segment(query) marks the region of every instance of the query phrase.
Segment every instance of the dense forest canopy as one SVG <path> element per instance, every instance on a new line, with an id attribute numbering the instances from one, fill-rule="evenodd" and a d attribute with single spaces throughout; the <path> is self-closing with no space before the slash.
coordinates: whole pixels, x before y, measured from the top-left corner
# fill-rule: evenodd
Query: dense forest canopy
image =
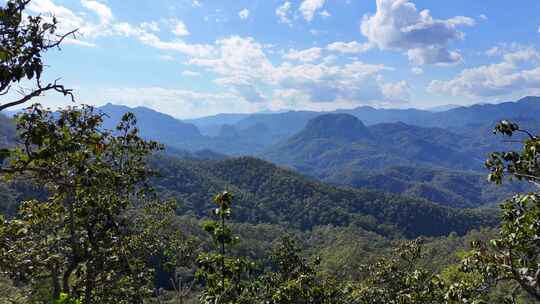
<path id="1" fill-rule="evenodd" d="M 74 105 L 53 110 L 39 104 L 30 105 L 10 118 L 0 114 L 0 303 L 54 303 L 58 304 L 123 303 L 152 303 L 391 304 L 540 303 L 540 140 L 537 115 L 539 98 L 529 97 L 514 103 L 453 108 L 445 111 L 388 110 L 366 107 L 323 113 L 308 111 L 265 114 L 220 115 L 184 122 L 143 107 L 132 109 L 109 104 L 99 109 L 89 105 Z M 58 19 L 26 13 L 33 0 L 7 0 L 0 7 L 0 98 L 0 111 L 29 102 L 51 90 L 74 99 L 74 92 L 55 81 L 47 84 L 41 78 L 46 68 L 43 55 L 77 33 L 77 29 L 58 34 Z M 35 85 L 13 100 L 10 90 L 25 81 Z"/>

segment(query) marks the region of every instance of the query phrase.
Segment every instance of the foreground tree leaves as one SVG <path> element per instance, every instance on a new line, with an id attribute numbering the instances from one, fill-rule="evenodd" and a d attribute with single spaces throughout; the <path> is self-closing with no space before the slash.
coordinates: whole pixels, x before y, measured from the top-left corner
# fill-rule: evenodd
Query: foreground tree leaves
<path id="1" fill-rule="evenodd" d="M 17 117 L 21 145 L 11 152 L 9 163 L 2 171 L 7 179 L 23 179 L 44 186 L 50 195 L 46 201 L 27 201 L 22 204 L 18 216 L 12 219 L 0 218 L 0 269 L 7 272 L 14 283 L 32 286 L 32 297 L 44 297 L 43 289 L 50 291 L 47 296 L 59 300 L 62 293 L 71 300 L 86 303 L 140 303 L 151 293 L 154 269 L 150 263 L 152 257 L 159 256 L 164 252 L 173 253 L 179 251 L 168 247 L 172 244 L 178 245 L 173 233 L 161 233 L 168 225 L 173 215 L 174 203 L 163 204 L 155 200 L 147 182 L 152 173 L 146 166 L 146 156 L 161 147 L 156 143 L 144 141 L 138 135 L 133 114 L 126 114 L 114 132 L 101 129 L 102 116 L 91 107 L 71 108 L 53 113 L 36 104 Z"/>
<path id="2" fill-rule="evenodd" d="M 488 243 L 475 242 L 475 250 L 463 263 L 464 271 L 475 274 L 479 278 L 470 296 L 485 297 L 487 293 L 494 288 L 503 284 L 512 290 L 506 295 L 505 303 L 517 303 L 526 299 L 533 299 L 540 302 L 540 193 L 536 191 L 530 193 L 518 194 L 502 205 L 502 224 L 498 238 Z M 500 133 L 509 137 L 514 136 L 518 133 L 525 134 L 525 138 L 521 141 L 523 146 L 521 151 L 496 152 L 485 162 L 491 173 L 488 179 L 496 183 L 502 183 L 505 177 L 527 181 L 538 186 L 540 179 L 540 138 L 520 128 L 517 124 L 507 121 L 502 121 L 495 129 L 495 133 Z"/>
<path id="3" fill-rule="evenodd" d="M 36 84 L 32 90 L 21 90 L 23 96 L 17 99 L 0 101 L 0 111 L 10 107 L 22 104 L 48 91 L 55 91 L 73 99 L 72 90 L 66 88 L 55 81 L 47 84 L 42 83 L 41 77 L 45 67 L 42 58 L 47 50 L 58 48 L 66 37 L 76 34 L 77 28 L 67 33 L 57 33 L 58 23 L 56 18 L 45 16 L 33 16 L 25 10 L 32 0 L 7 0 L 0 7 L 0 96 L 4 96 L 12 90 L 12 86 L 19 84 L 23 80 L 32 81 Z"/>

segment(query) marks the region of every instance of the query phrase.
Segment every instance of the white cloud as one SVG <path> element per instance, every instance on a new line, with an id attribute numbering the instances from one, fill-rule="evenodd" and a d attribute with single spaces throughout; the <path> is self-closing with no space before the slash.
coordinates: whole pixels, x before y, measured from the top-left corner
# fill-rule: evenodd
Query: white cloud
<path id="1" fill-rule="evenodd" d="M 227 112 L 251 112 L 258 109 L 245 103 L 240 103 L 232 94 L 213 94 L 187 90 L 172 89 L 159 87 L 121 87 L 117 88 L 107 88 L 98 90 L 98 92 L 82 92 L 81 101 L 85 102 L 89 99 L 94 103 L 96 99 L 110 101 L 116 104 L 126 105 L 132 107 L 143 106 L 156 109 L 179 118 L 187 118 L 197 116 L 202 112 L 212 114 Z"/>
<path id="2" fill-rule="evenodd" d="M 337 52 L 350 54 L 357 53 L 361 53 L 367 51 L 372 46 L 368 43 L 365 43 L 361 44 L 356 41 L 352 41 L 350 42 L 335 42 L 328 45 L 327 48 L 328 50 Z"/>
<path id="3" fill-rule="evenodd" d="M 172 32 L 177 36 L 189 36 L 190 34 L 184 22 L 180 20 L 174 20 L 173 23 L 174 27 Z"/>
<path id="4" fill-rule="evenodd" d="M 485 14 L 481 14 L 477 17 L 480 17 L 478 18 L 484 21 L 488 20 L 488 18 Z"/>
<path id="5" fill-rule="evenodd" d="M 315 47 L 308 49 L 299 51 L 297 50 L 289 50 L 289 52 L 283 56 L 285 59 L 292 60 L 296 60 L 304 62 L 312 62 L 318 60 L 321 56 L 322 49 L 317 47 Z"/>
<path id="6" fill-rule="evenodd" d="M 462 55 L 457 51 L 450 51 L 443 47 L 437 46 L 430 46 L 423 48 L 416 48 L 408 50 L 407 53 L 409 61 L 415 65 L 419 66 L 428 64 L 445 65 L 460 64 L 463 60 Z"/>
<path id="7" fill-rule="evenodd" d="M 392 100 L 390 101 L 396 100 L 398 101 L 409 100 L 410 90 L 409 86 L 407 82 L 403 80 L 395 83 L 389 83 L 383 84 L 381 85 L 383 94 L 386 98 Z"/>
<path id="8" fill-rule="evenodd" d="M 197 0 L 193 0 L 192 2 L 192 6 L 195 7 L 200 7 L 202 6 L 201 2 Z"/>
<path id="9" fill-rule="evenodd" d="M 471 26 L 475 24 L 474 19 L 462 16 L 457 16 L 446 20 L 434 19 L 431 15 L 429 10 L 418 11 L 414 3 L 407 0 L 376 0 L 377 10 L 374 15 L 364 15 L 361 25 L 361 33 L 372 43 L 380 49 L 398 50 L 406 52 L 412 63 L 417 65 L 428 64 L 451 64 L 460 62 L 462 58 L 458 51 L 449 51 L 448 46 L 451 41 L 463 39 L 465 34 L 457 29 L 461 26 Z"/>
<path id="10" fill-rule="evenodd" d="M 303 1 L 300 6 L 299 10 L 305 20 L 309 22 L 313 19 L 315 12 L 323 7 L 325 3 L 325 0 L 303 0 Z"/>
<path id="11" fill-rule="evenodd" d="M 527 94 L 525 93 L 537 89 L 540 85 L 540 54 L 535 48 L 518 46 L 512 46 L 508 48 L 500 47 L 490 49 L 489 53 L 493 56 L 500 56 L 502 60 L 496 63 L 463 70 L 454 78 L 448 81 L 438 80 L 431 81 L 427 91 L 438 93 L 449 94 L 455 96 L 480 97 L 486 97 L 503 96 L 518 93 Z"/>
<path id="12" fill-rule="evenodd" d="M 231 93 L 237 95 L 249 103 L 274 102 L 276 92 L 286 90 L 298 92 L 293 102 L 297 103 L 301 97 L 304 105 L 316 103 L 359 104 L 383 101 L 390 97 L 396 102 L 397 90 L 404 97 L 403 91 L 404 87 L 403 83 L 392 84 L 385 82 L 380 76 L 380 72 L 393 70 L 383 65 L 366 64 L 357 60 L 343 64 L 337 64 L 335 60 L 327 57 L 321 63 L 315 64 L 311 62 L 321 57 L 322 48 L 314 48 L 302 51 L 296 51 L 290 52 L 286 55 L 299 60 L 295 63 L 286 62 L 275 66 L 266 56 L 263 45 L 248 37 L 234 36 L 217 41 L 218 55 L 211 58 L 193 58 L 186 64 L 201 67 L 219 75 L 215 82 L 219 85 L 230 89 Z M 288 103 L 282 99 L 280 102 Z"/>
<path id="13" fill-rule="evenodd" d="M 291 18 L 290 20 L 289 14 L 291 7 L 291 2 L 287 1 L 277 8 L 275 12 L 279 19 L 279 22 L 282 23 L 287 24 L 290 26 L 292 25 Z"/>
<path id="14" fill-rule="evenodd" d="M 320 12 L 319 11 L 319 15 L 323 18 L 327 18 L 331 16 L 331 14 L 326 10 L 324 10 Z"/>
<path id="15" fill-rule="evenodd" d="M 34 14 L 40 14 L 46 16 L 50 16 L 54 15 L 58 20 L 60 25 L 58 29 L 59 33 L 65 33 L 75 29 L 79 29 L 79 36 L 85 40 L 77 40 L 69 36 L 64 42 L 70 44 L 92 47 L 96 45 L 93 41 L 89 41 L 97 38 L 118 36 L 135 38 L 144 44 L 162 50 L 175 51 L 193 57 L 202 57 L 209 56 L 213 51 L 212 45 L 198 44 L 190 44 L 180 40 L 170 41 L 164 41 L 155 33 L 159 31 L 158 23 L 154 21 L 141 23 L 139 26 L 124 22 L 116 21 L 112 12 L 104 3 L 88 0 L 80 0 L 83 7 L 96 14 L 101 23 L 93 23 L 84 19 L 69 9 L 60 5 L 56 5 L 52 0 L 34 0 L 29 3 L 28 10 Z M 173 20 L 175 34 L 181 36 L 189 35 L 189 31 L 181 21 Z"/>
<path id="16" fill-rule="evenodd" d="M 197 77 L 201 75 L 199 72 L 192 71 L 188 70 L 186 70 L 182 72 L 182 75 L 190 77 Z"/>
<path id="17" fill-rule="evenodd" d="M 193 58 L 187 63 L 194 65 L 203 67 L 222 76 L 216 80 L 217 84 L 230 88 L 232 92 L 240 96 L 246 101 L 254 103 L 259 102 L 264 98 L 257 87 L 263 82 L 270 82 L 272 78 L 273 68 L 263 51 L 263 45 L 257 42 L 252 38 L 244 38 L 237 36 L 231 36 L 231 37 L 217 41 L 217 45 L 219 49 L 215 58 Z"/>
<path id="18" fill-rule="evenodd" d="M 146 45 L 162 50 L 176 51 L 183 54 L 193 57 L 205 57 L 210 56 L 214 49 L 211 45 L 195 44 L 188 44 L 184 42 L 180 41 L 172 41 L 174 42 L 163 41 L 157 36 L 155 34 L 143 32 L 136 37 L 139 41 Z"/>
<path id="19" fill-rule="evenodd" d="M 240 18 L 240 19 L 244 20 L 248 18 L 250 14 L 250 12 L 247 8 L 242 10 L 238 13 L 238 15 Z"/>
<path id="20" fill-rule="evenodd" d="M 411 72 L 416 75 L 421 75 L 425 72 L 424 71 L 422 68 L 418 67 L 414 66 L 416 67 L 413 67 L 411 68 Z"/>
<path id="21" fill-rule="evenodd" d="M 173 61 L 176 59 L 172 56 L 168 55 L 162 55 L 158 57 L 160 58 L 158 59 L 165 61 Z"/>
<path id="22" fill-rule="evenodd" d="M 81 0 L 81 5 L 86 8 L 96 13 L 99 17 L 101 22 L 104 23 L 109 23 L 114 18 L 111 9 L 107 6 L 106 5 L 96 1 L 86 0 Z"/>
<path id="23" fill-rule="evenodd" d="M 140 25 L 140 26 L 143 30 L 155 32 L 159 32 L 160 30 L 160 28 L 158 22 L 154 21 L 150 21 L 152 22 L 142 22 Z"/>

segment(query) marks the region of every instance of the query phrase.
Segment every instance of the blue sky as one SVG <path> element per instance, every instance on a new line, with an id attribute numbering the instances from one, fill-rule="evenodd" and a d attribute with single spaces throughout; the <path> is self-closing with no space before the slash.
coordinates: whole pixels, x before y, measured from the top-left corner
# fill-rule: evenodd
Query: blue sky
<path id="1" fill-rule="evenodd" d="M 45 57 L 49 66 L 45 76 L 51 79 L 61 77 L 65 84 L 75 89 L 78 102 L 99 105 L 109 102 L 134 106 L 147 106 L 180 118 L 190 118 L 225 112 L 249 112 L 291 109 L 329 110 L 367 105 L 379 107 L 415 107 L 426 108 L 446 104 L 465 104 L 511 100 L 527 95 L 540 94 L 540 55 L 538 49 L 540 18 L 540 1 L 466 0 L 439 1 L 427 0 L 197 0 L 34 0 L 29 8 L 31 14 L 55 14 L 62 24 L 61 31 L 79 28 L 79 37 L 67 41 L 62 50 L 49 52 Z M 49 94 L 41 101 L 53 107 L 68 104 L 68 100 Z"/>

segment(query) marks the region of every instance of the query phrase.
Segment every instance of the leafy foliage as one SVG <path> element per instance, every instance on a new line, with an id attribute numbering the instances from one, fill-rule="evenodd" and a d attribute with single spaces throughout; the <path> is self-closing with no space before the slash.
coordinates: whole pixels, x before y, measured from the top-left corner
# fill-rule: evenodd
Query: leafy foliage
<path id="1" fill-rule="evenodd" d="M 283 224 L 293 228 L 308 230 L 314 227 L 324 225 L 346 226 L 350 224 L 388 236 L 404 235 L 410 237 L 421 235 L 446 235 L 453 231 L 461 235 L 474 228 L 497 225 L 498 219 L 493 211 L 459 210 L 443 207 L 418 199 L 387 194 L 375 191 L 335 187 L 311 180 L 289 170 L 283 169 L 262 160 L 247 157 L 214 161 L 179 161 L 173 158 L 161 157 L 153 160 L 152 164 L 156 170 L 160 172 L 161 177 L 155 180 L 156 189 L 161 193 L 183 202 L 184 206 L 179 210 L 186 214 L 194 214 L 198 216 L 206 216 L 211 206 L 205 203 L 211 200 L 210 193 L 216 193 L 225 188 L 236 194 L 235 220 L 241 222 Z"/>
<path id="2" fill-rule="evenodd" d="M 517 195 L 506 202 L 501 206 L 503 213 L 502 218 L 503 222 L 498 237 L 487 244 L 482 242 L 475 243 L 476 249 L 464 263 L 464 269 L 470 272 L 478 273 L 481 279 L 478 285 L 485 288 L 479 288 L 481 294 L 490 287 L 505 283 L 509 284 L 514 287 L 514 291 L 509 296 L 508 303 L 514 303 L 521 290 L 537 301 L 540 300 L 540 247 L 538 241 L 540 237 L 540 194 L 536 191 Z M 496 152 L 485 162 L 491 173 L 489 179 L 496 183 L 501 183 L 506 175 L 519 180 L 524 180 L 536 184 L 540 178 L 540 166 L 539 159 L 540 138 L 520 129 L 517 124 L 507 121 L 503 121 L 496 127 L 495 132 L 508 136 L 512 136 L 516 133 L 526 133 L 528 137 L 524 140 L 522 151 Z"/>
<path id="3" fill-rule="evenodd" d="M 203 229 L 210 234 L 215 244 L 218 248 L 218 253 L 203 253 L 197 259 L 198 268 L 195 278 L 204 283 L 204 289 L 201 296 L 201 303 L 242 303 L 246 301 L 245 294 L 249 289 L 248 279 L 254 268 L 254 264 L 245 258 L 241 257 L 231 257 L 227 256 L 227 250 L 235 241 L 230 229 L 226 224 L 226 220 L 230 219 L 232 211 L 232 206 L 233 196 L 228 192 L 224 192 L 214 197 L 214 202 L 218 207 L 214 210 L 214 214 L 218 217 L 219 222 L 209 221 L 204 223 Z"/>
<path id="4" fill-rule="evenodd" d="M 8 178 L 36 181 L 45 186 L 49 195 L 45 201 L 31 200 L 22 203 L 17 218 L 0 220 L 0 267 L 7 272 L 15 282 L 34 286 L 34 292 L 41 285 L 49 286 L 52 299 L 58 299 L 63 292 L 72 299 L 80 299 L 85 303 L 103 302 L 140 303 L 150 290 L 153 277 L 153 268 L 149 264 L 150 258 L 162 252 L 174 236 L 157 235 L 167 224 L 172 211 L 170 205 L 153 201 L 146 182 L 151 173 L 144 164 L 148 155 L 160 146 L 154 142 L 147 142 L 138 137 L 133 115 L 126 115 L 115 131 L 117 135 L 101 129 L 102 115 L 94 113 L 93 107 L 69 108 L 56 115 L 36 104 L 18 117 L 18 129 L 23 145 L 13 150 L 8 166 L 2 169 Z"/>
<path id="5" fill-rule="evenodd" d="M 19 99 L 0 104 L 0 111 L 10 107 L 25 103 L 31 99 L 38 96 L 47 91 L 55 91 L 73 97 L 72 92 L 56 82 L 42 85 L 41 78 L 45 65 L 42 60 L 42 56 L 46 51 L 58 47 L 66 37 L 75 33 L 76 29 L 68 33 L 57 35 L 58 22 L 54 16 L 50 18 L 25 14 L 25 9 L 32 0 L 7 0 L 0 10 L 0 95 L 6 95 L 10 90 L 12 85 L 16 84 L 25 79 L 35 81 L 36 88 Z"/>

